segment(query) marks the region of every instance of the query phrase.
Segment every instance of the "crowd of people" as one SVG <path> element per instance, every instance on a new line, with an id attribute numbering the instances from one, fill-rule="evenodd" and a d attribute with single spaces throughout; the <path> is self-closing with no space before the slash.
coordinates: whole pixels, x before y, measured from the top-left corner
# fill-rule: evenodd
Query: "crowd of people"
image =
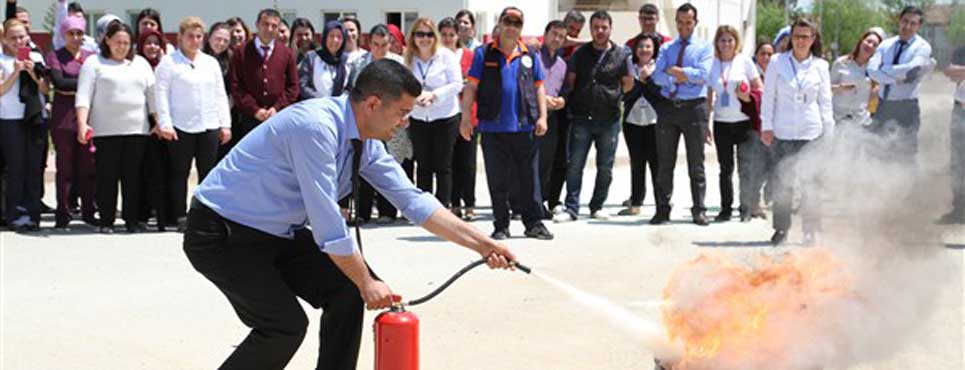
<path id="1" fill-rule="evenodd" d="M 605 211 L 621 131 L 630 156 L 631 191 L 617 216 L 640 216 L 648 187 L 657 206 L 650 225 L 670 222 L 677 150 L 683 136 L 694 224 L 767 218 L 766 208 L 773 210 L 773 244 L 785 242 L 790 227 L 795 184 L 799 184 L 805 243 L 814 242 L 820 231 L 819 203 L 807 181 L 795 181 L 790 159 L 816 141 L 833 136 L 836 125 L 862 126 L 893 139 L 898 158 L 915 161 L 920 123 L 919 90 L 923 77 L 936 67 L 928 41 L 918 34 L 925 13 L 911 6 L 901 10 L 896 36 L 878 27 L 865 31 L 851 52 L 832 61 L 826 60 L 819 28 L 805 18 L 792 22 L 772 40 L 758 40 L 752 57 L 743 55 L 741 32 L 730 24 L 718 27 L 711 41 L 695 36 L 699 9 L 687 3 L 675 10 L 676 38 L 656 32 L 661 11 L 650 3 L 639 8 L 640 33 L 623 44 L 612 40 L 613 20 L 605 10 L 592 13 L 588 20 L 577 10 L 547 24 L 543 36 L 524 40 L 521 34 L 525 16 L 514 6 L 502 11 L 488 43 L 480 41 L 473 12 L 465 10 L 439 21 L 419 17 L 404 34 L 395 24 L 379 24 L 367 29 L 351 16 L 316 27 L 303 17 L 288 24 L 275 9 L 258 12 L 253 32 L 238 16 L 209 26 L 195 16 L 179 22 L 175 44 L 167 42 L 159 11 L 144 8 L 131 26 L 110 13 L 97 20 L 94 35 L 88 35 L 83 6 L 58 0 L 51 51 L 45 54 L 30 40 L 30 14 L 8 0 L 0 60 L 0 123 L 3 175 L 3 223 L 20 232 L 37 232 L 46 205 L 41 202 L 49 136 L 53 144 L 56 167 L 55 229 L 67 229 L 76 218 L 103 233 L 114 233 L 119 185 L 125 231 L 144 232 L 152 219 L 157 230 L 184 229 L 192 162 L 199 181 L 247 134 L 289 106 L 304 100 L 348 95 L 364 67 L 385 58 L 409 67 L 423 87 L 407 129 L 383 143 L 411 181 L 465 221 L 476 220 L 477 148 L 481 145 L 494 222 L 493 239 L 508 239 L 510 220 L 522 219 L 527 238 L 554 239 L 544 221 L 563 223 L 579 220 L 584 170 L 591 148 L 595 148 L 596 173 L 588 217 L 602 221 L 613 217 Z M 948 222 L 965 221 L 965 193 L 962 170 L 965 52 L 959 48 L 945 74 L 957 83 L 952 126 L 953 209 L 942 219 Z M 394 223 L 400 212 L 367 182 L 359 187 L 358 222 Z M 705 156 L 706 145 L 714 145 L 719 163 L 720 212 L 707 215 Z M 579 38 L 588 22 L 590 39 Z M 341 202 L 347 218 L 349 202 Z"/>

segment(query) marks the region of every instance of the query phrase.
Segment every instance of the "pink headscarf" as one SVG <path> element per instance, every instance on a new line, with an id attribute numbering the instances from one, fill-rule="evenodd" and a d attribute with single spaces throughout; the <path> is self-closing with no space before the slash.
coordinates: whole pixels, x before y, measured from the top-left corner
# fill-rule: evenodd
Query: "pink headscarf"
<path id="1" fill-rule="evenodd" d="M 62 22 L 60 26 L 60 31 L 63 36 L 66 36 L 69 31 L 74 30 L 79 30 L 86 33 L 86 21 L 83 17 L 73 16 L 73 15 L 65 18 Z"/>

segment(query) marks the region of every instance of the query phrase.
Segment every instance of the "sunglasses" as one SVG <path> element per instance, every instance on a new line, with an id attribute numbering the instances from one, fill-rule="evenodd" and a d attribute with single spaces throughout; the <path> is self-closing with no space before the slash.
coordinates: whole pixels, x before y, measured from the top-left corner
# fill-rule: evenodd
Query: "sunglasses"
<path id="1" fill-rule="evenodd" d="M 422 32 L 418 31 L 413 33 L 416 38 L 434 38 L 435 36 L 435 34 L 431 32 Z"/>
<path id="2" fill-rule="evenodd" d="M 500 22 L 504 25 L 518 28 L 522 28 L 523 24 L 524 23 L 520 20 L 516 19 L 505 19 Z"/>

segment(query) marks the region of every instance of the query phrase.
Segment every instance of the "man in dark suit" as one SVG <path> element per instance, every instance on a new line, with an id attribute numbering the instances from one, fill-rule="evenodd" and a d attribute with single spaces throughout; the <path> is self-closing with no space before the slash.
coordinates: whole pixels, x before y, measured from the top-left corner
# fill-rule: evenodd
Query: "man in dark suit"
<path id="1" fill-rule="evenodd" d="M 274 9 L 265 9 L 259 12 L 257 19 L 257 33 L 255 38 L 239 46 L 233 56 L 230 82 L 231 94 L 239 116 L 232 128 L 233 145 L 259 124 L 298 100 L 299 89 L 295 54 L 284 44 L 275 42 L 282 16 Z"/>

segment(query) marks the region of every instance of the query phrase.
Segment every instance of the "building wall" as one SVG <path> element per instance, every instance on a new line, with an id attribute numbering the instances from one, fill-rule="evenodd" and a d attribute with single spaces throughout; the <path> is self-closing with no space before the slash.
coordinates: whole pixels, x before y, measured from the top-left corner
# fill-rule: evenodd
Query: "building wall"
<path id="1" fill-rule="evenodd" d="M 340 0 L 276 0 L 276 4 L 286 18 L 303 17 L 310 19 L 319 30 L 323 22 L 323 12 L 355 13 L 359 18 L 365 31 L 375 24 L 386 22 L 386 14 L 390 12 L 408 12 L 438 20 L 453 15 L 459 10 L 465 8 L 473 10 L 477 16 L 477 35 L 488 34 L 496 23 L 495 18 L 504 7 L 511 5 L 521 8 L 525 15 L 524 36 L 541 36 L 546 23 L 553 19 L 562 19 L 570 6 L 579 5 L 580 1 L 541 0 L 525 1 L 499 0 L 443 0 L 421 1 L 365 0 L 348 1 Z M 92 20 L 106 13 L 112 13 L 132 22 L 141 8 L 150 6 L 160 11 L 168 33 L 175 32 L 178 21 L 189 14 L 199 16 L 208 24 L 234 16 L 240 16 L 253 28 L 257 12 L 262 8 L 271 5 L 272 1 L 178 0 L 150 1 L 138 0 L 81 0 Z M 718 24 L 731 24 L 742 30 L 746 51 L 753 48 L 753 43 L 747 41 L 755 39 L 753 13 L 757 0 L 690 0 L 698 9 L 699 24 L 696 33 L 699 38 L 711 39 Z M 628 3 L 620 10 L 610 12 L 614 20 L 613 39 L 622 42 L 637 34 L 639 30 L 637 15 L 638 4 L 649 2 L 656 4 L 661 10 L 661 22 L 658 28 L 660 32 L 672 36 L 676 35 L 674 20 L 675 9 L 686 1 L 683 0 L 647 0 Z M 35 32 L 44 30 L 43 18 L 53 0 L 20 1 L 31 11 Z M 589 31 L 585 26 L 582 37 L 590 38 Z M 585 15 L 588 19 L 592 11 L 585 11 Z"/>
<path id="2" fill-rule="evenodd" d="M 166 32 L 176 32 L 176 26 L 180 19 L 189 15 L 199 16 L 208 24 L 235 16 L 241 16 L 252 28 L 258 11 L 265 7 L 272 7 L 273 1 L 177 0 L 151 1 L 134 0 L 82 0 L 81 3 L 92 18 L 107 13 L 112 13 L 126 20 L 131 19 L 144 7 L 152 7 L 160 11 Z M 321 28 L 323 18 L 322 14 L 327 11 L 350 12 L 356 13 L 362 23 L 364 31 L 376 24 L 386 22 L 386 12 L 417 12 L 419 16 L 427 16 L 436 20 L 453 15 L 463 7 L 464 0 L 403 1 L 381 0 L 342 1 L 328 0 L 278 0 L 274 2 L 286 18 L 305 17 L 312 21 L 317 28 Z M 31 12 L 36 31 L 44 31 L 43 18 L 53 0 L 21 1 Z"/>

